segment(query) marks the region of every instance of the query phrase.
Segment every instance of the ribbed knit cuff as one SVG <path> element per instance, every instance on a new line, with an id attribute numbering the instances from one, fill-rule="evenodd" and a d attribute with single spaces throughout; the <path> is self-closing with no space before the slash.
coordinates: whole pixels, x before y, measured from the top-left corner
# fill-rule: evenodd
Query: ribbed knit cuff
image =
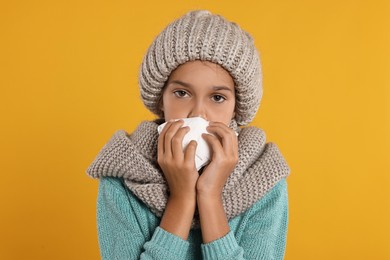
<path id="1" fill-rule="evenodd" d="M 223 237 L 219 239 L 206 244 L 202 244 L 201 246 L 203 259 L 225 259 L 225 256 L 234 254 L 235 251 L 239 250 L 239 246 L 233 233 L 234 232 L 228 231 L 230 232 Z"/>
<path id="2" fill-rule="evenodd" d="M 186 256 L 187 252 L 189 249 L 189 242 L 185 240 L 166 231 L 160 227 L 158 226 L 155 230 L 155 231 L 150 241 L 151 242 L 161 247 L 162 248 L 164 248 L 173 253 L 180 259 L 184 258 Z"/>

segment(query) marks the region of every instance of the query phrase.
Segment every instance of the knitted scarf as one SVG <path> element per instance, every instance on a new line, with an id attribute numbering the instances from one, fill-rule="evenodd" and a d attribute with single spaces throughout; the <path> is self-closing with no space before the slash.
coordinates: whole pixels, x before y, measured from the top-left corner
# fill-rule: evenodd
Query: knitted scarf
<path id="1" fill-rule="evenodd" d="M 108 142 L 103 147 L 87 170 L 87 174 L 93 178 L 98 178 L 106 176 L 122 178 L 128 189 L 149 207 L 154 214 L 161 217 L 165 208 L 169 194 L 169 189 L 162 171 L 157 162 L 158 125 L 164 121 L 157 120 L 152 121 L 143 121 L 131 135 L 123 130 L 116 131 Z M 223 203 L 226 215 L 229 220 L 245 211 L 261 198 L 280 180 L 291 174 L 287 163 L 275 143 L 266 143 L 266 136 L 262 129 L 254 127 L 239 128 L 233 119 L 230 125 L 238 134 L 238 144 L 239 160 L 235 168 L 228 178 L 224 187 L 222 195 Z M 192 228 L 199 228 L 199 217 L 196 211 L 192 224 Z"/>

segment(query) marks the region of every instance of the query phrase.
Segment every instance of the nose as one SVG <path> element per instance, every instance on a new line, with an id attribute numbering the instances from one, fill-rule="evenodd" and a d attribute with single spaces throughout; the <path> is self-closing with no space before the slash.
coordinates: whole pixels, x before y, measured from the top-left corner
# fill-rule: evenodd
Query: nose
<path id="1" fill-rule="evenodd" d="M 199 117 L 197 116 L 204 118 L 202 119 L 208 120 L 206 111 L 205 106 L 202 102 L 198 101 L 196 102 L 194 102 L 193 106 L 188 116 L 189 117 Z"/>

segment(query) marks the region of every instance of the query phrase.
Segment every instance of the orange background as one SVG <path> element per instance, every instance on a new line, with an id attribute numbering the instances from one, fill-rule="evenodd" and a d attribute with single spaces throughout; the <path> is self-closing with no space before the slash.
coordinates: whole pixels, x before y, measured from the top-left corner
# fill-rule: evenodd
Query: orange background
<path id="1" fill-rule="evenodd" d="M 157 34 L 171 21 L 191 9 L 208 9 L 238 23 L 252 34 L 261 53 L 264 78 L 264 94 L 260 110 L 253 124 L 264 129 L 270 142 L 276 142 L 292 168 L 288 179 L 290 212 L 286 259 L 390 259 L 390 148 L 390 1 L 337 0 L 305 1 L 97 1 L 37 1 L 2 1 L 0 5 L 0 74 L 1 147 L 0 218 L 0 259 L 99 259 L 96 223 L 96 201 L 98 181 L 88 177 L 85 171 L 105 143 L 118 128 L 132 132 L 141 120 L 154 118 L 141 104 L 137 82 L 138 67 L 147 48 Z"/>

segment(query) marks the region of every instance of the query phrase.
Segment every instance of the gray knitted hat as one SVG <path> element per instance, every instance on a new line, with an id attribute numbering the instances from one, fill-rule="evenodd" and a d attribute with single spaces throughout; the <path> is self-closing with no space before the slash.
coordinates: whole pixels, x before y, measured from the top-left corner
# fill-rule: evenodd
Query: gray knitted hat
<path id="1" fill-rule="evenodd" d="M 246 125 L 252 121 L 259 107 L 263 92 L 262 87 L 262 75 L 260 59 L 252 38 L 248 33 L 240 28 L 236 23 L 228 21 L 220 15 L 216 15 L 204 10 L 189 12 L 171 23 L 157 36 L 147 51 L 140 67 L 139 82 L 142 100 L 148 109 L 159 117 L 164 117 L 159 107 L 159 103 L 164 85 L 172 71 L 182 64 L 188 61 L 199 60 L 209 61 L 220 65 L 229 72 L 235 82 L 236 100 L 235 119 L 238 125 Z"/>

